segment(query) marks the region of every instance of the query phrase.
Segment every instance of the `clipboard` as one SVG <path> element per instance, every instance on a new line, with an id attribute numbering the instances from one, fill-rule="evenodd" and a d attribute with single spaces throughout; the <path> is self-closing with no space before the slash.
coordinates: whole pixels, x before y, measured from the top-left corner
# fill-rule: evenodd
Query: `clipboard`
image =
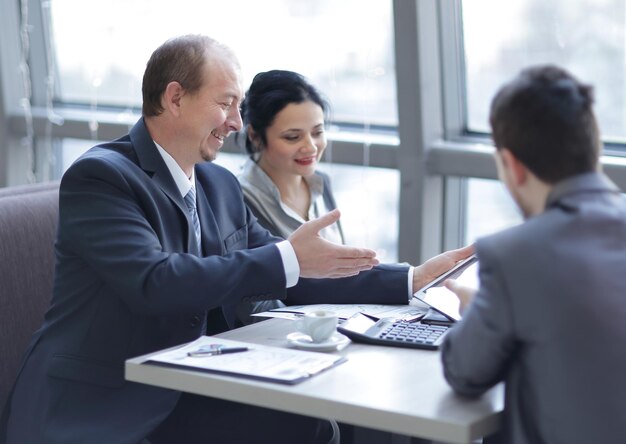
<path id="1" fill-rule="evenodd" d="M 292 385 L 297 384 L 346 361 L 347 358 L 336 355 L 254 344 L 208 336 L 202 336 L 196 340 L 177 348 L 152 355 L 143 365 L 155 365 L 179 368 L 217 374 Z M 213 344 L 219 344 L 225 347 L 246 347 L 247 351 L 227 354 L 200 356 L 188 356 L 196 350 L 209 347 Z"/>

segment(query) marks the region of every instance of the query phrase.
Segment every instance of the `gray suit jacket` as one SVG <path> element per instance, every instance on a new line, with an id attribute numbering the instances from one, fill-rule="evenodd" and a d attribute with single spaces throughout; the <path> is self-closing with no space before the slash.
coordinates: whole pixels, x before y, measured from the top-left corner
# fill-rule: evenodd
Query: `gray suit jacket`
<path id="1" fill-rule="evenodd" d="M 504 422 L 500 433 L 489 442 L 524 443 L 604 443 L 626 443 L 626 220 L 626 203 L 616 187 L 600 174 L 590 173 L 571 178 L 556 185 L 548 199 L 545 212 L 518 226 L 478 241 L 476 247 L 480 265 L 480 288 L 462 320 L 449 334 L 442 348 L 442 356 L 446 378 L 453 388 L 462 395 L 477 396 L 501 381 L 505 381 L 506 392 Z"/>

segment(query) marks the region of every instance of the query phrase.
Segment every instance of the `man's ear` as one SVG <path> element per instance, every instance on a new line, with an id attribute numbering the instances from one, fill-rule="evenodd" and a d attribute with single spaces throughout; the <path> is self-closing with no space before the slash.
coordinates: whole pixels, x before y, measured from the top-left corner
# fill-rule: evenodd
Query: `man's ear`
<path id="1" fill-rule="evenodd" d="M 163 107 L 169 111 L 172 114 L 179 117 L 181 104 L 181 99 L 185 93 L 185 91 L 179 83 L 174 80 L 167 85 L 162 97 Z"/>
<path id="2" fill-rule="evenodd" d="M 507 148 L 503 148 L 498 151 L 501 159 L 502 165 L 508 173 L 509 178 L 515 186 L 520 186 L 527 182 L 528 175 L 528 171 L 525 165 Z"/>

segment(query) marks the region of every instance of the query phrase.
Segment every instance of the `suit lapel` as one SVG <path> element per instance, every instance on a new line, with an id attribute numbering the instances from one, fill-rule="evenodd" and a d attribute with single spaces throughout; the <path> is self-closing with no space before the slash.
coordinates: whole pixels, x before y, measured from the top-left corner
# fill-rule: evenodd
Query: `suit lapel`
<path id="1" fill-rule="evenodd" d="M 210 196 L 211 190 L 205 190 L 196 180 L 197 208 L 201 226 L 202 247 L 205 255 L 211 255 L 215 254 L 224 255 L 225 253 L 220 231 L 210 204 Z"/>
<path id="2" fill-rule="evenodd" d="M 218 255 L 225 255 L 225 250 L 220 230 L 211 205 L 213 191 L 208 185 L 202 186 L 197 179 L 198 175 L 196 173 L 196 183 L 197 209 L 201 226 L 201 231 L 203 256 Z M 234 310 L 229 308 L 232 303 L 225 302 L 222 306 L 209 310 L 207 321 L 207 334 L 210 335 L 220 333 L 228 330 L 234 327 L 235 319 Z"/>
<path id="3" fill-rule="evenodd" d="M 193 223 L 190 214 L 177 186 L 171 174 L 152 139 L 145 125 L 144 119 L 142 117 L 130 131 L 130 137 L 137 156 L 139 166 L 150 176 L 153 181 L 174 204 L 178 209 L 187 222 L 187 252 L 200 256 L 203 255 L 198 250 L 194 235 Z M 203 221 L 201 215 L 199 220 Z"/>

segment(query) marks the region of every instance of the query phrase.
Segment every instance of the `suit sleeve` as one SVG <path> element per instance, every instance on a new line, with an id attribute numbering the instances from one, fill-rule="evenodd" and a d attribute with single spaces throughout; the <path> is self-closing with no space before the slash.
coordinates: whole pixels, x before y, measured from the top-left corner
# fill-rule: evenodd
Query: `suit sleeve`
<path id="1" fill-rule="evenodd" d="M 480 267 L 480 287 L 472 303 L 468 308 L 462 320 L 450 330 L 442 346 L 442 358 L 445 378 L 454 390 L 461 395 L 472 397 L 480 395 L 505 378 L 509 362 L 516 348 L 514 332 L 514 323 L 511 315 L 509 293 L 501 271 L 492 257 L 478 244 L 477 249 Z"/>
<path id="2" fill-rule="evenodd" d="M 407 275 L 409 267 L 405 265 L 395 264 L 382 264 L 368 271 L 362 272 L 358 276 L 338 279 L 301 279 L 296 286 L 287 290 L 287 305 L 332 303 L 337 304 L 392 304 L 407 305 L 408 283 Z"/>

